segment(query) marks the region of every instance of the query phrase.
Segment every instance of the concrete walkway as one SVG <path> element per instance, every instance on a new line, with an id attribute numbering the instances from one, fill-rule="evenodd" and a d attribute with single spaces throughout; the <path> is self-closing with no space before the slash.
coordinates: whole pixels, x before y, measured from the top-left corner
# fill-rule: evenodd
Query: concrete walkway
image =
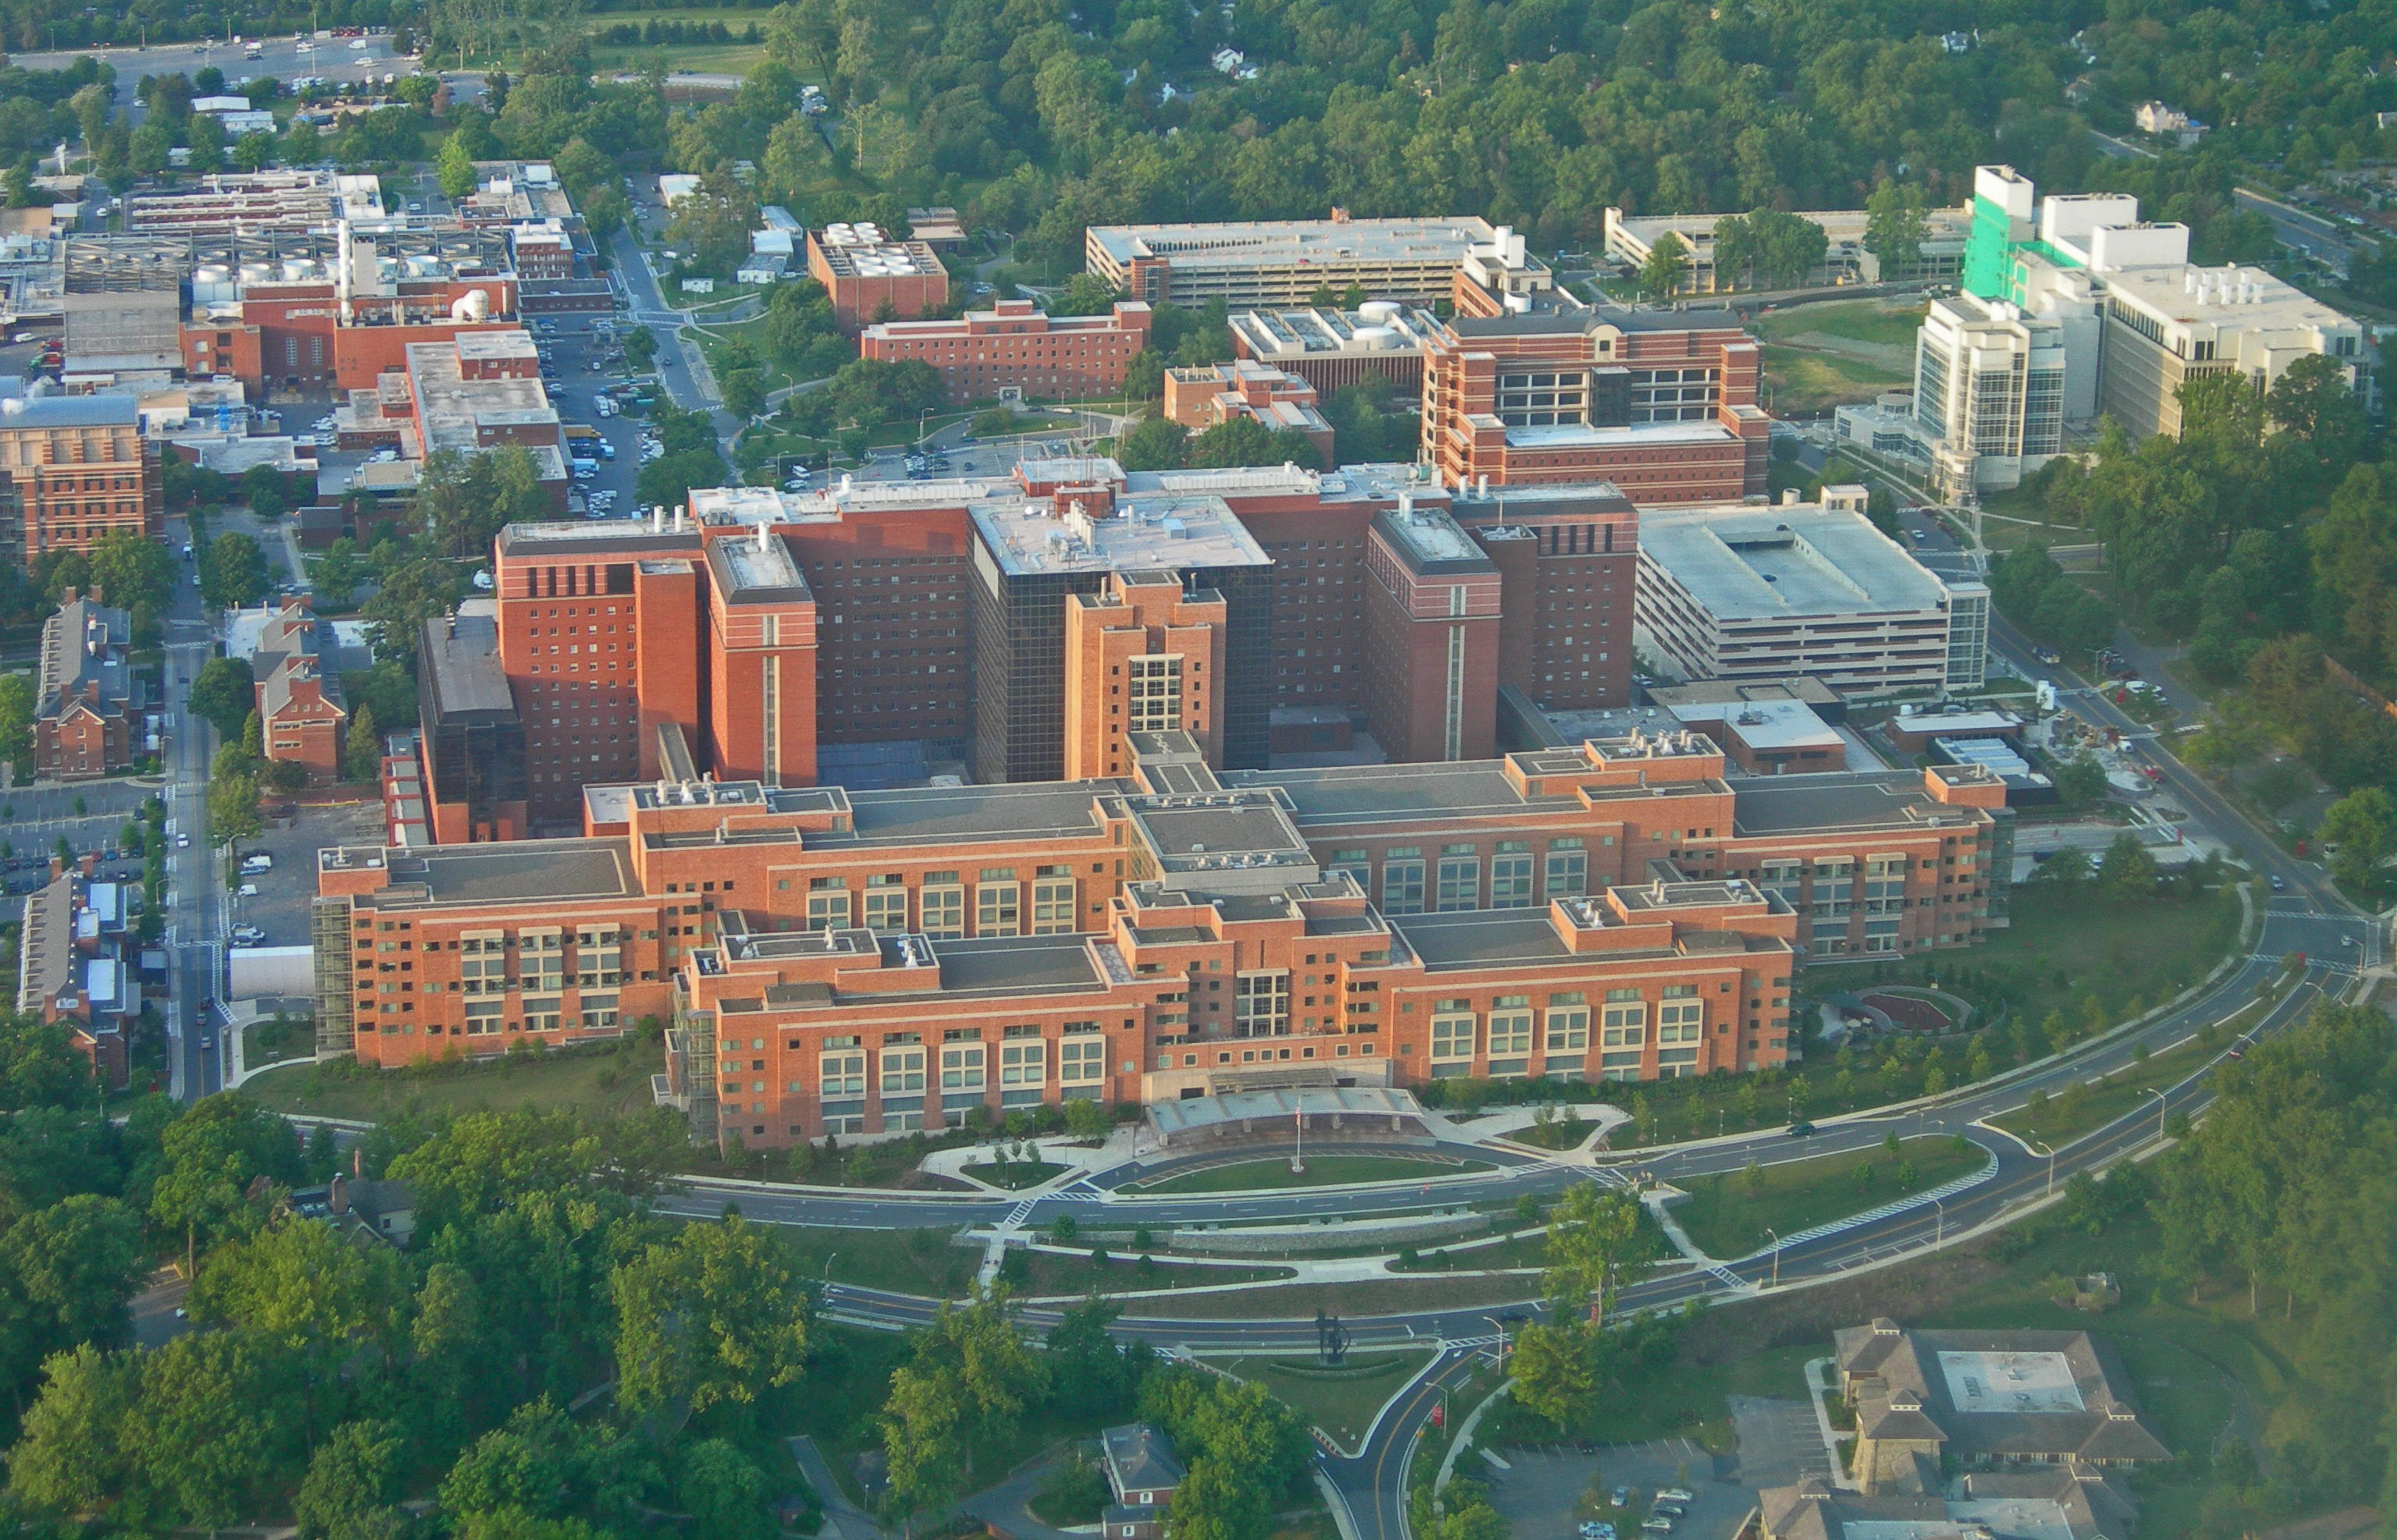
<path id="1" fill-rule="evenodd" d="M 787 1438 L 786 1444 L 800 1472 L 819 1497 L 823 1509 L 824 1540 L 887 1540 L 885 1533 L 870 1517 L 851 1504 L 812 1439 L 802 1435 Z"/>
<path id="2" fill-rule="evenodd" d="M 1020 1198 L 1037 1198 L 1078 1182 L 1089 1175 L 1128 1163 L 1134 1155 L 1135 1128 L 1118 1124 L 1103 1143 L 1091 1146 L 1064 1135 L 1033 1138 L 1038 1160 L 1066 1168 L 1034 1186 L 1005 1189 L 966 1172 L 966 1166 L 993 1164 L 994 1145 L 964 1145 L 931 1152 L 919 1165 L 923 1172 L 957 1180 L 984 1192 L 1010 1192 Z M 1011 1151 L 1024 1141 L 1011 1139 L 1003 1141 Z"/>
<path id="3" fill-rule="evenodd" d="M 1838 1446 L 1839 1437 L 1829 1420 L 1825 1397 L 1836 1393 L 1836 1382 L 1832 1379 L 1833 1359 L 1825 1358 L 1810 1360 L 1804 1367 L 1805 1378 L 1820 1437 L 1830 1466 L 1829 1482 L 1835 1490 L 1857 1491 L 1855 1481 L 1845 1473 Z"/>
<path id="4" fill-rule="evenodd" d="M 1038 1494 L 1060 1456 L 1031 1462 L 998 1483 L 959 1502 L 958 1512 L 982 1520 L 995 1531 L 1019 1540 L 1088 1540 L 1103 1531 L 1098 1524 L 1067 1529 L 1046 1524 L 1030 1511 L 1027 1504 Z"/>

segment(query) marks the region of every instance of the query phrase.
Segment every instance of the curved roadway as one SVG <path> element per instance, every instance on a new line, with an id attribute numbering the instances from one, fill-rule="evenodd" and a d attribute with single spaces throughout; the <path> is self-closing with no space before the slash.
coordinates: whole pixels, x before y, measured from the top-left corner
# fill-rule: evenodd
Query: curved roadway
<path id="1" fill-rule="evenodd" d="M 2295 894 L 2268 906 L 2254 951 L 2189 1003 L 2136 1030 L 1993 1085 L 1965 1089 L 1932 1106 L 1843 1116 L 1800 1141 L 1776 1129 L 1668 1148 L 1627 1152 L 1593 1169 L 1474 1148 L 1474 1157 L 1501 1165 L 1495 1172 L 1335 1192 L 1342 1212 L 1358 1214 L 1498 1199 L 1595 1179 L 1622 1185 L 1643 1174 L 1666 1182 L 1877 1146 L 1888 1132 L 1964 1134 L 1995 1158 L 1991 1174 L 1939 1201 L 1920 1199 L 1743 1259 L 1658 1273 L 1622 1291 L 1619 1311 L 1669 1308 L 1701 1297 L 1734 1297 L 1818 1282 L 1958 1239 L 2056 1191 L 2077 1172 L 2099 1170 L 2159 1140 L 2171 1113 L 2198 1113 L 2212 1097 L 2206 1075 L 2231 1045 L 2155 1099 L 2056 1150 L 2038 1152 L 1983 1120 L 2018 1109 L 2034 1088 L 2056 1094 L 2066 1083 L 2127 1066 L 2143 1045 L 2152 1053 L 2176 1046 L 2249 1004 L 2293 951 L 2309 956 L 2303 973 L 2283 990 L 2255 1032 L 2278 1032 L 2353 980 L 2355 950 L 2340 944 L 2373 924 L 2360 916 L 2322 914 Z M 760 1222 L 868 1228 L 1001 1224 L 1035 1227 L 1062 1213 L 1114 1225 L 1166 1225 L 1321 1215 L 1328 1190 L 1145 1198 L 1115 1189 L 1147 1173 L 1127 1167 L 1028 1200 L 996 1195 L 907 1195 L 709 1186 L 666 1200 L 667 1211 L 712 1216 L 730 1203 Z M 1406 1459 L 1435 1405 L 1470 1374 L 1506 1320 L 1541 1318 L 1546 1306 L 1532 1302 L 1347 1319 L 1358 1347 L 1440 1344 L 1440 1356 L 1386 1407 L 1356 1456 L 1325 1450 L 1320 1462 L 1347 1513 L 1352 1540 L 1403 1540 Z M 1123 1316 L 1116 1332 L 1165 1348 L 1212 1346 L 1305 1352 L 1317 1342 L 1313 1318 L 1206 1320 Z M 939 1306 L 935 1300 L 845 1284 L 828 1284 L 824 1307 L 833 1318 L 890 1328 L 921 1323 Z M 1027 1326 L 1045 1328 L 1060 1312 L 1037 1306 L 1022 1312 Z"/>

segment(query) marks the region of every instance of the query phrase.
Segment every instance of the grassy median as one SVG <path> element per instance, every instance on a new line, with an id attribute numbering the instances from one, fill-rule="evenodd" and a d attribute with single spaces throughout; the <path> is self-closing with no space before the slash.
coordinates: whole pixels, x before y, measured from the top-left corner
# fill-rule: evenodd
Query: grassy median
<path id="1" fill-rule="evenodd" d="M 1721 1173 L 1694 1183 L 1689 1199 L 1671 1211 L 1694 1243 L 1710 1256 L 1726 1261 L 1745 1256 L 1771 1244 L 1773 1231 L 1784 1237 L 1870 1210 L 1983 1169 L 1989 1158 L 1980 1147 L 1950 1136 L 1902 1140 L 1895 1155 L 1884 1148 L 1748 1168 L 1738 1173 Z"/>

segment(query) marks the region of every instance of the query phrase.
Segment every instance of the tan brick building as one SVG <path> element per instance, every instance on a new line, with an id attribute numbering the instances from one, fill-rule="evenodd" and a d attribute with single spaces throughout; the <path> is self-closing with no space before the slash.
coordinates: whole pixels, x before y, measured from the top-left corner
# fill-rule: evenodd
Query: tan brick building
<path id="1" fill-rule="evenodd" d="M 0 537 L 19 547 L 15 555 L 29 565 L 48 550 L 88 551 L 104 535 L 120 531 L 155 540 L 163 535 L 163 492 L 157 448 L 143 442 L 133 395 L 14 397 L 0 403 Z"/>

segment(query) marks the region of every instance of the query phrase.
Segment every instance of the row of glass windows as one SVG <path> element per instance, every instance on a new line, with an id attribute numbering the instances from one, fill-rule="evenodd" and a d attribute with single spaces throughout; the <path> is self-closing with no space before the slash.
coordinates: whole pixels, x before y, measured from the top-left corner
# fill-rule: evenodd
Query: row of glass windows
<path id="1" fill-rule="evenodd" d="M 932 1051 L 922 1045 L 885 1046 L 872 1053 L 874 1078 L 882 1096 L 914 1094 L 927 1090 Z M 942 1092 L 979 1092 L 989 1088 L 993 1065 L 990 1047 L 976 1041 L 940 1044 L 938 1065 Z M 1048 1085 L 1049 1042 L 1036 1038 L 999 1043 L 997 1057 L 998 1084 L 1004 1090 L 1037 1089 Z M 861 1049 L 834 1049 L 819 1053 L 816 1095 L 824 1100 L 864 1096 L 869 1074 L 868 1052 Z M 1064 1086 L 1091 1085 L 1105 1081 L 1106 1039 L 1092 1033 L 1057 1041 L 1057 1082 Z M 807 1089 L 799 1078 L 786 1081 L 786 1094 L 801 1094 Z M 738 1093 L 738 1084 L 727 1083 L 726 1095 Z M 753 1091 L 763 1093 L 762 1081 Z"/>
<path id="2" fill-rule="evenodd" d="M 1483 903 L 1482 859 L 1476 845 L 1448 846 L 1428 862 L 1420 847 L 1392 847 L 1383 854 L 1377 888 L 1370 852 L 1360 850 L 1336 851 L 1330 868 L 1348 871 L 1362 890 L 1375 894 L 1385 914 L 1425 913 L 1428 881 L 1431 910 L 1438 912 L 1532 907 L 1553 898 L 1579 896 L 1587 891 L 1587 861 L 1578 839 L 1553 840 L 1535 879 L 1535 857 L 1523 842 L 1501 841 L 1489 862 L 1487 902 Z"/>

